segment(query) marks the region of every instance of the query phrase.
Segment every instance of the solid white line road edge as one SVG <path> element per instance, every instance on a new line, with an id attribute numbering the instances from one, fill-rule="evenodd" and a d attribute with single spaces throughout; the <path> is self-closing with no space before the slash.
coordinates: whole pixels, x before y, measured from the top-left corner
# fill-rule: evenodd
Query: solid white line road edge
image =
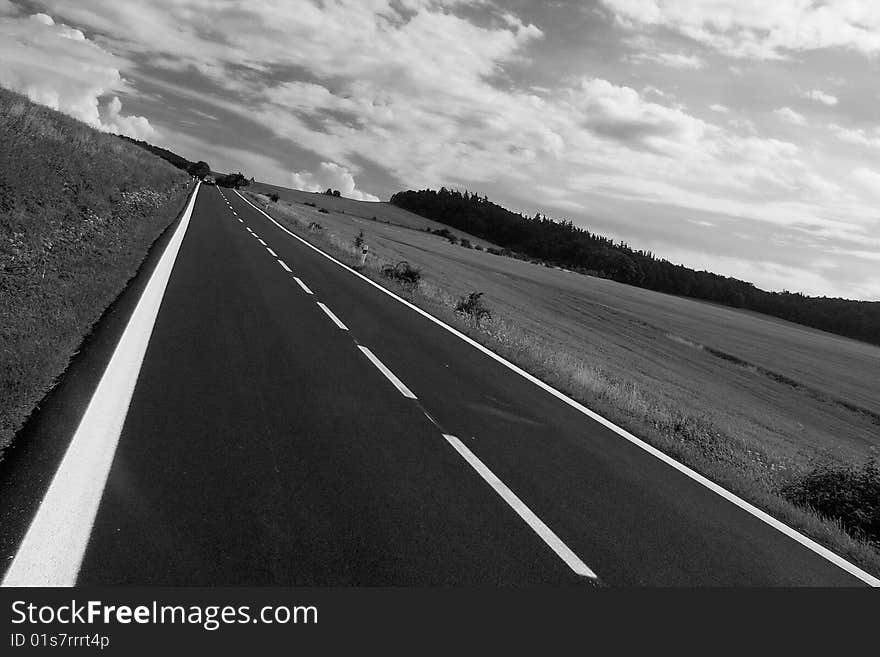
<path id="1" fill-rule="evenodd" d="M 413 400 L 417 399 L 416 395 L 390 370 L 366 347 L 362 345 L 356 345 L 373 364 L 397 389 L 403 396 Z"/>
<path id="2" fill-rule="evenodd" d="M 457 337 L 567 404 L 678 471 L 753 516 L 870 586 L 880 588 L 880 579 L 870 574 L 828 549 L 685 465 L 622 428 L 519 367 L 427 312 L 404 299 L 313 245 L 285 227 L 265 212 L 254 205 L 236 190 L 233 190 L 241 199 L 264 216 L 277 227 L 306 246 L 364 281 Z"/>
<path id="3" fill-rule="evenodd" d="M 348 329 L 344 323 L 324 304 L 318 301 L 317 304 L 324 312 L 335 324 L 339 328 L 344 331 L 348 331 Z"/>
<path id="4" fill-rule="evenodd" d="M 88 542 L 140 370 L 169 279 L 189 224 L 199 189 L 198 183 L 175 231 L 150 277 L 98 384 L 60 464 L 2 582 L 2 586 L 74 586 Z"/>
<path id="5" fill-rule="evenodd" d="M 525 522 L 576 574 L 585 577 L 596 579 L 597 575 L 511 490 L 467 447 L 455 436 L 443 434 L 444 437 L 452 446 L 467 462 L 477 472 Z"/>

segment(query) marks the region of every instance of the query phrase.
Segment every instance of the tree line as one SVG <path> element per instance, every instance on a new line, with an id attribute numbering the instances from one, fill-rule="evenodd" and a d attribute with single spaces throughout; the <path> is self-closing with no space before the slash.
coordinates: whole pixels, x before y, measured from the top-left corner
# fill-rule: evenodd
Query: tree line
<path id="1" fill-rule="evenodd" d="M 189 174 L 198 178 L 203 178 L 212 172 L 210 165 L 204 161 L 193 162 L 169 150 L 151 144 L 145 141 L 133 139 L 124 135 L 117 135 L 118 137 L 143 149 L 167 161 L 174 166 L 185 171 Z M 226 174 L 214 174 L 217 185 L 225 187 L 236 188 L 247 186 L 254 178 L 248 179 L 244 174 L 238 172 Z"/>
<path id="2" fill-rule="evenodd" d="M 390 202 L 394 205 L 490 241 L 504 248 L 506 255 L 534 260 L 656 291 L 695 298 L 759 312 L 801 324 L 880 345 L 880 302 L 856 301 L 839 298 L 812 297 L 796 292 L 771 292 L 763 290 L 748 282 L 704 271 L 698 271 L 657 257 L 649 251 L 633 249 L 624 242 L 618 242 L 574 225 L 571 221 L 557 221 L 538 213 L 531 217 L 516 213 L 468 191 L 449 190 L 444 187 L 439 190 L 401 191 L 391 197 Z"/>

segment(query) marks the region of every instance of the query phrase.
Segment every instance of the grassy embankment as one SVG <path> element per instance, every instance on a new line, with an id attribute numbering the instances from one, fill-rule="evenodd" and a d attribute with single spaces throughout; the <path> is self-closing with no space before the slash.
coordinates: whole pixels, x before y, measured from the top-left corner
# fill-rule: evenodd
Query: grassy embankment
<path id="1" fill-rule="evenodd" d="M 879 546 L 859 527 L 870 527 L 879 505 L 870 501 L 879 479 L 867 460 L 878 441 L 879 382 L 870 377 L 880 361 L 880 349 L 771 318 L 583 276 L 457 246 L 424 231 L 435 223 L 386 204 L 372 204 L 256 185 L 253 190 L 279 193 L 281 201 L 270 204 L 270 213 L 300 235 L 325 247 L 350 265 L 359 261 L 354 239 L 362 230 L 371 250 L 364 273 L 387 286 L 615 422 L 870 571 L 880 573 Z M 421 270 L 422 277 L 416 289 L 396 285 L 381 275 L 382 266 L 406 260 Z M 493 318 L 479 322 L 454 311 L 459 300 L 473 290 L 482 291 Z M 808 507 L 818 496 L 834 502 L 845 522 L 825 517 Z M 316 221 L 323 229 L 308 229 Z"/>
<path id="2" fill-rule="evenodd" d="M 0 454 L 44 395 L 49 391 L 97 320 L 135 274 L 152 243 L 176 217 L 188 194 L 191 178 L 164 161 L 112 135 L 103 134 L 67 116 L 32 103 L 20 95 L 0 88 L 0 231 Z"/>

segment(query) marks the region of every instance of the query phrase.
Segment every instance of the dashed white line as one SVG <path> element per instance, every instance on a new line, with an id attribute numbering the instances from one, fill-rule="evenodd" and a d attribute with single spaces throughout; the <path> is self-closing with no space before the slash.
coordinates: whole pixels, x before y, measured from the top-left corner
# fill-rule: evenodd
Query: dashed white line
<path id="1" fill-rule="evenodd" d="M 403 396 L 412 399 L 417 399 L 416 395 L 410 391 L 402 381 L 392 372 L 366 347 L 362 345 L 357 345 L 364 354 L 373 364 L 398 390 Z"/>
<path id="2" fill-rule="evenodd" d="M 325 313 L 336 325 L 340 330 L 349 331 L 345 324 L 341 322 L 337 316 L 324 304 L 320 302 L 316 303 Z"/>
<path id="3" fill-rule="evenodd" d="M 296 277 L 294 277 L 294 279 L 299 285 L 303 290 L 305 292 L 310 295 L 314 293 L 309 289 L 309 288 L 300 278 Z"/>
<path id="4" fill-rule="evenodd" d="M 274 252 L 271 248 L 267 247 L 267 249 L 268 253 L 274 257 L 278 257 L 276 252 Z"/>
<path id="5" fill-rule="evenodd" d="M 455 436 L 444 434 L 444 437 L 450 444 L 548 546 L 578 575 L 589 578 L 596 579 L 597 575 L 511 490 L 467 447 Z"/>
<path id="6" fill-rule="evenodd" d="M 291 272 L 292 271 L 284 261 L 280 259 L 276 260 L 287 272 Z"/>
<path id="7" fill-rule="evenodd" d="M 880 578 L 873 576 L 842 557 L 748 502 L 622 428 L 541 380 L 434 316 L 336 259 L 282 225 L 235 190 L 237 196 L 281 230 L 307 247 L 391 298 L 397 301 L 435 324 L 581 413 L 597 422 L 644 451 L 761 521 L 870 586 L 880 588 Z"/>
<path id="8" fill-rule="evenodd" d="M 266 246 L 267 246 L 266 242 L 259 238 L 258 237 L 258 241 L 259 241 L 261 245 Z"/>

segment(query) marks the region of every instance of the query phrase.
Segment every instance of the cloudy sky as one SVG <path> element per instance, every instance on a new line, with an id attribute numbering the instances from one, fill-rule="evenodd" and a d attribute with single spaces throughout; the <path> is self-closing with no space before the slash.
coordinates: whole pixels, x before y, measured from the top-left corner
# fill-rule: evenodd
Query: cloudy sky
<path id="1" fill-rule="evenodd" d="M 385 200 L 398 189 L 449 186 L 474 190 L 516 210 L 567 219 L 677 262 L 749 280 L 764 288 L 880 300 L 880 3 L 870 0 L 474 0 L 76 0 L 0 0 L 0 83 L 105 130 L 129 134 L 209 162 L 217 170 L 240 170 L 261 180 L 309 190 L 339 188 L 348 197 Z"/>

